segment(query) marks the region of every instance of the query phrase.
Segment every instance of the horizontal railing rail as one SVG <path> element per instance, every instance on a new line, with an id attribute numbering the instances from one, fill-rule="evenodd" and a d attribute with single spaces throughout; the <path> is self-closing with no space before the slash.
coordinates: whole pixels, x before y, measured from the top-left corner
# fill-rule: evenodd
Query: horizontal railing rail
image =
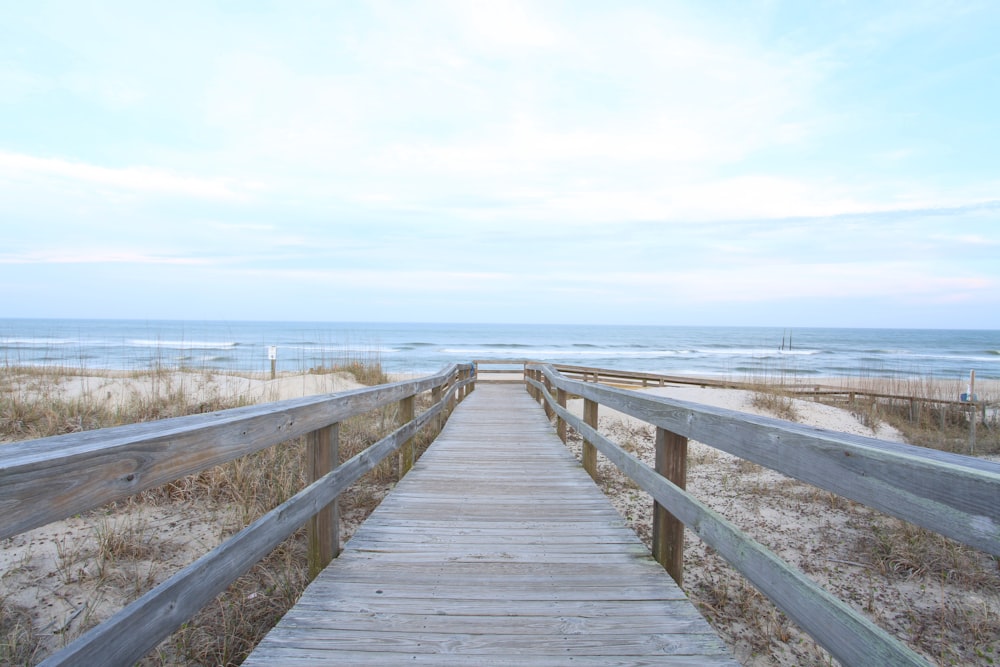
<path id="1" fill-rule="evenodd" d="M 566 378 L 551 364 L 526 365 L 527 388 L 556 418 L 561 437 L 569 425 L 584 438 L 583 465 L 595 476 L 597 449 L 655 499 L 653 555 L 681 582 L 683 530 L 686 526 L 712 547 L 838 660 L 849 665 L 927 665 L 923 658 L 684 491 L 687 442 L 690 438 L 924 527 L 1000 557 L 1000 464 L 954 454 L 807 427 L 803 425 Z M 656 426 L 656 469 L 650 468 L 597 431 L 598 409 L 602 405 Z M 565 408 L 571 394 L 584 399 L 584 416 L 581 420 Z"/>
<path id="2" fill-rule="evenodd" d="M 298 529 L 310 521 L 310 570 L 314 574 L 335 556 L 339 544 L 335 505 L 338 495 L 391 454 L 401 452 L 401 475 L 413 464 L 412 437 L 433 422 L 439 422 L 475 385 L 473 365 L 454 365 L 428 377 L 339 393 L 21 442 L 0 446 L 0 511 L 6 519 L 0 527 L 0 538 L 14 535 L 290 440 L 308 435 L 309 485 L 213 550 L 192 563 L 41 663 L 46 666 L 83 664 L 132 665 Z M 399 403 L 399 428 L 342 464 L 337 465 L 336 429 L 338 422 L 393 403 Z M 414 397 L 430 390 L 432 406 L 414 418 Z"/>
<path id="3" fill-rule="evenodd" d="M 665 386 L 672 385 L 747 389 L 751 390 L 759 388 L 761 383 L 733 381 L 724 379 L 669 375 L 654 373 L 561 364 L 550 365 L 567 378 L 609 384 L 652 386 Z M 778 385 L 783 392 L 806 398 L 844 396 L 849 402 L 864 398 L 903 402 L 922 403 L 958 407 L 965 409 L 982 409 L 997 405 L 994 401 L 949 399 L 931 396 L 917 396 L 877 391 L 862 388 L 838 387 L 823 384 L 792 381 Z M 545 363 L 539 361 L 525 363 Z"/>

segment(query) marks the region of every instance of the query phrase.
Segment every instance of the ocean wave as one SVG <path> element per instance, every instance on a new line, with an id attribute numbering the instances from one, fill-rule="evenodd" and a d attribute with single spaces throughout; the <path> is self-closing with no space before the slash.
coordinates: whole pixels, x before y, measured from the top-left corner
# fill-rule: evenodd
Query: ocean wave
<path id="1" fill-rule="evenodd" d="M 170 340 L 142 339 L 133 339 L 128 341 L 128 344 L 135 347 L 147 347 L 181 349 L 229 349 L 238 347 L 239 343 L 232 341 L 200 341 Z"/>
<path id="2" fill-rule="evenodd" d="M 307 345 L 279 345 L 278 347 L 280 356 L 282 350 L 287 350 L 305 352 L 320 354 L 329 354 L 330 356 L 365 355 L 391 354 L 406 350 L 406 346 L 392 347 L 364 346 L 332 345 L 309 344 Z"/>
<path id="3" fill-rule="evenodd" d="M 823 354 L 823 350 L 809 349 L 801 349 L 785 350 L 774 348 L 731 348 L 720 347 L 718 348 L 704 348 L 696 349 L 694 352 L 707 355 L 753 357 L 776 356 L 809 356 Z"/>
<path id="4" fill-rule="evenodd" d="M 34 347 L 61 346 L 77 344 L 83 343 L 79 340 L 64 338 L 4 338 L 0 340 L 0 345 L 16 347 Z"/>

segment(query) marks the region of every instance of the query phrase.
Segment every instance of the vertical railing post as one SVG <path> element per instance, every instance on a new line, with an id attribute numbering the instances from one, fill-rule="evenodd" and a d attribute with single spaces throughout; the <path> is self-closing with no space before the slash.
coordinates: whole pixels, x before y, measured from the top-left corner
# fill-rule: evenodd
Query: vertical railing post
<path id="1" fill-rule="evenodd" d="M 546 415 L 547 418 L 551 419 L 554 413 L 548 401 L 543 397 L 543 404 Z M 551 395 L 552 387 L 550 382 L 548 376 L 542 375 L 542 381 L 545 388 L 547 392 Z"/>
<path id="2" fill-rule="evenodd" d="M 683 578 L 683 553 L 684 525 L 664 508 L 654 501 L 652 550 L 654 558 L 660 563 L 680 586 Z M 655 470 L 682 490 L 686 487 L 686 465 L 688 442 L 687 438 L 658 427 L 656 431 L 655 444 Z"/>
<path id="3" fill-rule="evenodd" d="M 338 501 L 334 500 L 310 519 L 308 526 L 308 559 L 309 576 L 311 580 L 339 554 L 339 510 Z M 311 484 L 337 467 L 339 456 L 339 423 L 311 432 L 307 437 L 307 483 Z"/>
<path id="4" fill-rule="evenodd" d="M 584 468 L 596 482 L 597 480 L 597 451 L 593 444 L 584 440 L 582 448 L 582 463 Z M 588 399 L 584 399 L 584 406 L 583 419 L 586 424 L 596 430 L 598 426 L 598 403 Z"/>
<path id="5" fill-rule="evenodd" d="M 448 385 L 448 399 L 446 407 L 446 419 L 449 418 L 454 410 L 457 400 L 457 390 L 455 389 L 455 385 L 460 379 L 460 371 L 456 371 L 449 380 Z"/>
<path id="6" fill-rule="evenodd" d="M 432 429 L 435 436 L 439 434 L 443 427 L 442 411 L 440 412 L 434 417 Z M 442 400 L 442 386 L 439 385 L 432 388 L 432 403 L 436 406 Z"/>
<path id="7" fill-rule="evenodd" d="M 398 478 L 402 478 L 412 468 L 414 461 L 414 442 L 412 437 L 402 444 L 399 451 L 398 458 Z M 414 408 L 415 396 L 412 395 L 399 401 L 398 408 L 397 426 L 401 427 L 407 424 L 414 419 Z"/>
<path id="8" fill-rule="evenodd" d="M 557 416 L 557 432 L 560 439 L 565 444 L 567 440 L 567 424 L 562 416 Z M 564 389 L 560 388 L 557 391 L 557 402 L 560 407 L 564 409 L 566 408 L 567 398 L 567 393 Z"/>

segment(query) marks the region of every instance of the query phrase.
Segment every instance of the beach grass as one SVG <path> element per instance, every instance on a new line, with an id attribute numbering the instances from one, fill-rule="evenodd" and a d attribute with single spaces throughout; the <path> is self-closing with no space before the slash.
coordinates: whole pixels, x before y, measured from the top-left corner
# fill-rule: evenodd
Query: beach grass
<path id="1" fill-rule="evenodd" d="M 57 593 L 69 597 L 69 589 L 85 601 L 70 621 L 37 628 L 31 610 L 9 598 L 0 599 L 0 664 L 30 665 L 118 610 L 99 611 L 107 597 L 127 603 L 173 573 L 157 562 L 172 547 L 171 539 L 144 517 L 152 507 L 174 518 L 167 525 L 178 526 L 191 509 L 216 521 L 199 555 L 301 490 L 305 484 L 305 441 L 298 439 L 192 475 L 88 513 L 82 519 L 87 525 L 79 540 L 57 535 L 50 537 L 54 555 L 51 565 Z M 126 372 L 129 380 L 140 380 L 141 389 L 110 393 L 99 379 L 82 388 L 67 389 L 77 379 L 102 375 L 78 369 L 49 367 L 39 368 L 0 365 L 0 442 L 24 440 L 243 406 L 253 399 L 241 390 L 229 395 L 206 390 L 205 374 L 158 370 L 148 373 Z M 299 595 L 307 583 L 306 532 L 299 530 L 142 661 L 147 665 L 238 664 Z M 342 514 L 345 518 L 344 538 L 375 507 L 398 477 L 394 460 L 385 462 L 341 496 Z M 340 456 L 344 461 L 396 428 L 396 408 L 389 406 L 347 420 L 341 425 Z M 308 372 L 312 374 L 348 374 L 359 381 L 384 383 L 390 380 L 375 356 L 356 357 Z M 3 577 L 11 582 L 17 572 L 7 571 Z"/>
<path id="2" fill-rule="evenodd" d="M 66 589 L 80 590 L 88 602 L 50 625 L 33 623 L 31 608 L 0 594 L 0 664 L 30 665 L 102 620 L 100 601 L 122 591 L 125 600 L 134 599 L 173 572 L 158 562 L 173 545 L 144 512 L 177 509 L 168 523 L 187 528 L 191 509 L 211 524 L 204 551 L 299 491 L 304 484 L 305 442 L 297 440 L 227 463 L 88 513 L 86 538 L 78 542 L 53 534 L 52 579 Z M 870 583 L 864 604 L 877 611 L 885 582 L 897 587 L 916 585 L 995 594 L 997 564 L 982 554 L 902 522 L 872 516 L 834 495 L 801 489 L 797 482 L 768 484 L 760 467 L 729 461 L 715 450 L 691 449 L 692 471 L 700 467 L 722 482 L 725 492 L 759 512 L 768 504 L 811 503 L 820 513 L 845 513 L 849 520 L 864 525 L 845 546 L 843 533 L 825 529 L 819 541 L 837 546 L 839 559 L 854 563 Z M 115 393 L 96 380 L 75 393 L 67 387 L 95 372 L 71 368 L 36 367 L 0 366 L 0 439 L 14 441 L 235 407 L 275 397 L 242 391 L 238 382 L 232 392 L 205 391 L 205 372 L 179 373 L 162 369 L 125 373 L 144 382 L 148 391 Z M 238 664 L 297 598 L 307 583 L 305 531 L 298 531 L 144 659 L 143 665 Z M 915 444 L 962 452 L 968 446 L 969 412 L 960 406 L 936 407 L 932 400 L 951 400 L 963 387 L 931 379 L 897 380 L 864 376 L 844 381 L 843 385 L 871 393 L 898 393 L 909 400 L 835 399 L 834 404 L 851 409 L 870 425 L 895 424 Z M 755 636 L 751 649 L 762 654 L 776 653 L 775 647 L 802 640 L 786 618 L 742 579 L 707 553 L 704 576 L 694 581 L 688 592 L 719 631 L 733 643 Z M 932 613 L 922 606 L 907 607 L 905 628 L 920 648 L 949 662 L 968 660 L 977 650 L 988 657 L 1000 635 L 1000 624 L 992 607 L 972 603 L 938 605 Z M 344 540 L 378 503 L 399 477 L 396 462 L 388 460 L 340 497 L 341 513 L 345 523 Z M 341 460 L 349 458 L 397 427 L 396 408 L 390 406 L 345 421 L 340 428 Z M 753 390 L 755 406 L 778 417 L 795 421 L 800 416 L 789 376 L 760 378 Z M 348 374 L 365 385 L 390 381 L 376 355 L 349 355 L 305 371 L 309 375 Z M 613 426 L 614 435 L 629 451 L 640 455 L 651 445 L 652 429 L 623 424 Z M 601 475 L 610 496 L 639 496 L 635 484 L 602 466 Z M 977 433 L 978 454 L 999 451 L 996 423 L 986 419 Z M 650 539 L 643 512 L 630 511 L 628 518 L 643 539 Z M 823 652 L 810 647 L 797 653 L 821 664 Z M 417 440 L 418 452 L 430 443 L 424 434 Z M 967 650 L 941 643 L 965 641 Z M 430 399 L 421 395 L 417 403 L 425 408 Z M 28 553 L 22 569 L 33 567 Z M 985 657 L 968 664 L 988 664 Z M 17 576 L 13 567 L 3 577 Z"/>

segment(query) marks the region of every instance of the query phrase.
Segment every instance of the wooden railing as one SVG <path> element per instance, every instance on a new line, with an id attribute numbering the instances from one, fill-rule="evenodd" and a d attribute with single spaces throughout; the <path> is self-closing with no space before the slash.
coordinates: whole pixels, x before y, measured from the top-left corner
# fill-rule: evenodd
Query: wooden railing
<path id="1" fill-rule="evenodd" d="M 923 658 L 744 533 L 684 490 L 686 449 L 690 438 L 965 543 L 1000 557 L 1000 464 L 958 455 L 803 426 L 796 424 L 567 378 L 551 365 L 530 363 L 525 366 L 527 389 L 556 418 L 559 434 L 565 439 L 568 424 L 584 439 L 583 466 L 594 476 L 598 450 L 654 499 L 653 554 L 680 584 L 682 577 L 683 530 L 685 525 L 727 560 L 833 656 L 847 665 L 927 665 Z M 647 466 L 597 431 L 600 404 L 656 426 L 655 469 Z M 584 400 L 583 420 L 566 410 L 567 397 L 576 395 Z"/>
<path id="2" fill-rule="evenodd" d="M 9 444 L 0 447 L 0 540 L 290 440 L 308 436 L 309 486 L 40 664 L 44 665 L 132 665 L 304 524 L 310 522 L 310 571 L 317 572 L 334 557 L 339 546 L 336 506 L 337 496 L 393 452 L 400 452 L 400 475 L 413 464 L 413 437 L 428 425 L 442 421 L 475 384 L 473 365 L 455 365 L 425 378 L 357 390 Z M 399 404 L 399 427 L 387 436 L 338 466 L 337 426 L 341 421 L 393 403 Z M 431 391 L 432 407 L 414 417 L 415 396 Z"/>

